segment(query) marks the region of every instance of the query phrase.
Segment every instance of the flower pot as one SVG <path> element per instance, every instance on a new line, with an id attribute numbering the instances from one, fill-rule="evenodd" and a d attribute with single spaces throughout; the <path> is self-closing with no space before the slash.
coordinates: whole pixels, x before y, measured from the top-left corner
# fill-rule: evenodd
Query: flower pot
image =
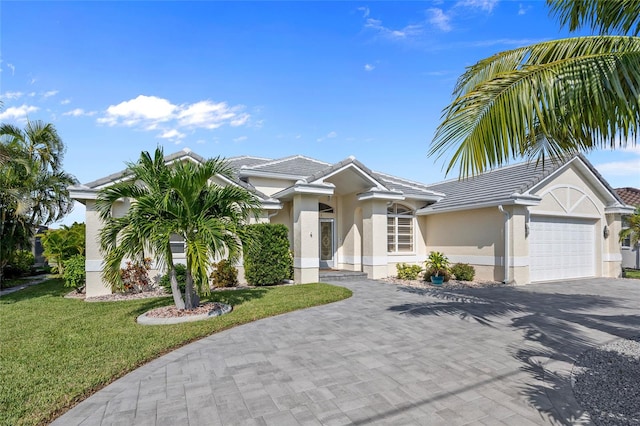
<path id="1" fill-rule="evenodd" d="M 442 285 L 444 280 L 444 276 L 431 276 L 431 283 L 435 285 Z"/>

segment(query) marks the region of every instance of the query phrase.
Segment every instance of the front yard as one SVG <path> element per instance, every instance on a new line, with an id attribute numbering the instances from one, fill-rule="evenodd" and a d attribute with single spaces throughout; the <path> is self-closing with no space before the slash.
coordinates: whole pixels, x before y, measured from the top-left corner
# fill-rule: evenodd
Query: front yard
<path id="1" fill-rule="evenodd" d="M 233 312 L 210 320 L 166 326 L 140 326 L 135 321 L 137 316 L 151 309 L 170 304 L 171 297 L 117 302 L 89 303 L 63 297 L 68 291 L 59 279 L 50 281 L 0 298 L 0 425 L 45 424 L 87 396 L 139 366 L 178 347 L 216 332 L 270 316 L 345 299 L 351 296 L 351 290 L 325 284 L 313 284 L 215 292 L 207 300 L 223 302 L 233 306 Z"/>

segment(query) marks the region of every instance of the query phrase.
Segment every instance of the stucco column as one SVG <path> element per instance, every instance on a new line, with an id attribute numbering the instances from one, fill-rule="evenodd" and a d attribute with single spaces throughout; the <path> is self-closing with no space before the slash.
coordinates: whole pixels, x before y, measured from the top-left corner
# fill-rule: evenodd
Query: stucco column
<path id="1" fill-rule="evenodd" d="M 510 268 L 509 275 L 512 281 L 517 285 L 523 285 L 529 283 L 529 256 L 528 223 L 529 215 L 526 207 L 522 206 L 513 206 L 510 221 L 510 253 L 509 258 Z"/>
<path id="2" fill-rule="evenodd" d="M 600 229 L 597 226 L 597 231 L 600 235 L 598 237 L 603 239 L 602 266 L 602 271 L 601 275 L 604 277 L 620 277 L 622 272 L 622 263 L 621 244 L 619 240 L 619 234 L 621 230 L 621 214 L 617 213 L 608 213 L 604 215 L 606 220 Z M 604 227 L 607 226 L 608 237 L 604 239 Z"/>
<path id="3" fill-rule="evenodd" d="M 386 200 L 380 199 L 371 199 L 363 202 L 362 207 L 363 222 L 362 239 L 362 264 L 363 272 L 367 273 L 368 278 L 373 279 L 378 279 L 388 277 L 387 268 L 387 204 Z"/>
<path id="4" fill-rule="evenodd" d="M 102 227 L 102 223 L 99 218 L 99 215 L 95 208 L 95 200 L 86 200 L 86 214 L 85 218 L 86 224 L 86 262 L 85 266 L 86 272 L 86 297 L 92 297 L 110 294 L 112 293 L 111 288 L 103 282 L 101 275 L 102 271 L 102 256 L 99 249 L 99 234 Z"/>
<path id="5" fill-rule="evenodd" d="M 319 224 L 318 201 L 316 195 L 300 194 L 296 194 L 293 198 L 294 262 L 294 281 L 297 283 L 307 283 L 318 282 L 319 278 Z"/>

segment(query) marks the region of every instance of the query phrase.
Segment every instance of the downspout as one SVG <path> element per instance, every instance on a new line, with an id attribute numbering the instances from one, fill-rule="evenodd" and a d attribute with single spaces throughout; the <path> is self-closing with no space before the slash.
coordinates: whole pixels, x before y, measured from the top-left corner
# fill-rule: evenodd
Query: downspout
<path id="1" fill-rule="evenodd" d="M 498 208 L 500 212 L 504 214 L 504 252 L 504 282 L 505 284 L 510 282 L 510 276 L 509 272 L 510 268 L 510 257 L 509 259 L 510 246 L 509 242 L 510 240 L 509 225 L 510 213 L 504 210 L 502 205 L 499 205 Z"/>

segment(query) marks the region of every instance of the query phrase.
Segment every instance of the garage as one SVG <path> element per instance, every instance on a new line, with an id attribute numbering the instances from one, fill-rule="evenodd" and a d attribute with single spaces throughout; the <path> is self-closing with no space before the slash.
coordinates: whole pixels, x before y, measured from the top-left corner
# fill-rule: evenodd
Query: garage
<path id="1" fill-rule="evenodd" d="M 532 216 L 530 222 L 529 247 L 530 271 L 530 282 L 589 277 L 596 276 L 595 263 L 595 221 L 582 219 L 539 216 Z"/>

